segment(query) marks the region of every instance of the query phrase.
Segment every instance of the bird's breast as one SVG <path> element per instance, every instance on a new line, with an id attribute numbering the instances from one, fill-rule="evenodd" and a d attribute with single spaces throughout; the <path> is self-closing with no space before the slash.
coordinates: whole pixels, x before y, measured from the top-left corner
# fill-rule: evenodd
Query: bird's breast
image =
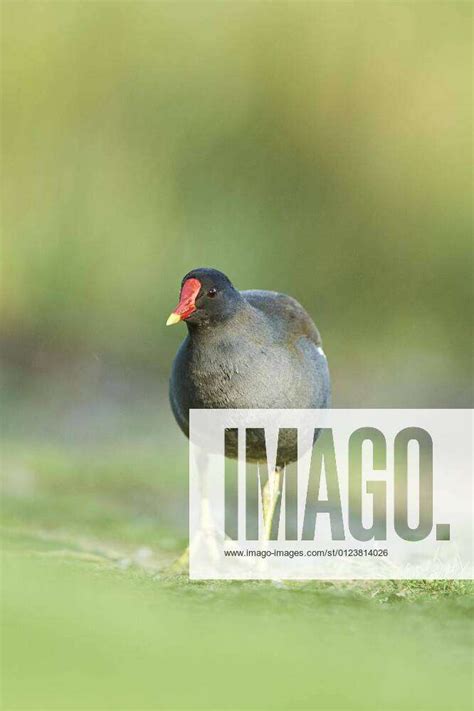
<path id="1" fill-rule="evenodd" d="M 225 342 L 211 348 L 188 348 L 182 358 L 177 357 L 173 371 L 174 389 L 180 405 L 185 408 L 222 408 L 237 409 L 305 407 L 315 406 L 313 394 L 315 373 L 313 365 L 304 352 L 281 347 L 277 344 L 271 346 L 260 343 L 239 343 L 237 347 Z"/>

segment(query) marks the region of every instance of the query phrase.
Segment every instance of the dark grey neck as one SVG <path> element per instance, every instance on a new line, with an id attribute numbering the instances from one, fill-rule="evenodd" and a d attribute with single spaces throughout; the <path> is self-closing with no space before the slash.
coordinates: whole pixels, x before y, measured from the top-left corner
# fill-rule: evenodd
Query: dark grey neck
<path id="1" fill-rule="evenodd" d="M 203 340 L 209 342 L 214 340 L 239 338 L 244 331 L 249 328 L 253 329 L 258 327 L 259 316 L 254 308 L 237 292 L 238 298 L 234 299 L 228 303 L 225 313 L 220 312 L 219 316 L 214 318 L 211 317 L 195 323 L 187 322 L 188 331 L 192 342 L 197 344 Z"/>

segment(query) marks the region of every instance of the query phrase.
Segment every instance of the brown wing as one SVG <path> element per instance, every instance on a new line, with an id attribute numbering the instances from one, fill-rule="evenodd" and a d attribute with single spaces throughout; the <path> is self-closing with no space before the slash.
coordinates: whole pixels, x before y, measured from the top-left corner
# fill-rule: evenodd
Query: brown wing
<path id="1" fill-rule="evenodd" d="M 321 338 L 318 330 L 310 316 L 297 300 L 287 295 L 277 292 L 258 290 L 241 291 L 242 296 L 254 307 L 271 317 L 274 320 L 279 322 L 281 328 L 287 331 L 290 336 L 295 340 L 304 336 L 311 340 L 316 346 L 321 346 Z"/>

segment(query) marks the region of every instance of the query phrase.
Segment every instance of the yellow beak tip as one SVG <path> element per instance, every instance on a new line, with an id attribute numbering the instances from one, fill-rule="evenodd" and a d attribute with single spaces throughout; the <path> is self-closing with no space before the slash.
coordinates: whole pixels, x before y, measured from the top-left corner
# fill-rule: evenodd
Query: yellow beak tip
<path id="1" fill-rule="evenodd" d="M 175 313 L 171 313 L 167 320 L 166 325 L 167 326 L 173 325 L 176 324 L 181 321 L 181 317 L 177 314 Z"/>

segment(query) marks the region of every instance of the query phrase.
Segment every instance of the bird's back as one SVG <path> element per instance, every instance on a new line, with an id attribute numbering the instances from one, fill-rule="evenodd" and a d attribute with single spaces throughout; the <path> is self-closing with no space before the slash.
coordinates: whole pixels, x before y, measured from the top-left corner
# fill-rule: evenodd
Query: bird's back
<path id="1" fill-rule="evenodd" d="M 265 315 L 276 331 L 280 331 L 282 336 L 286 336 L 292 341 L 296 340 L 301 337 L 306 337 L 317 346 L 321 346 L 321 338 L 319 332 L 310 316 L 297 300 L 283 293 L 263 290 L 247 290 L 240 293 L 250 305 Z"/>

